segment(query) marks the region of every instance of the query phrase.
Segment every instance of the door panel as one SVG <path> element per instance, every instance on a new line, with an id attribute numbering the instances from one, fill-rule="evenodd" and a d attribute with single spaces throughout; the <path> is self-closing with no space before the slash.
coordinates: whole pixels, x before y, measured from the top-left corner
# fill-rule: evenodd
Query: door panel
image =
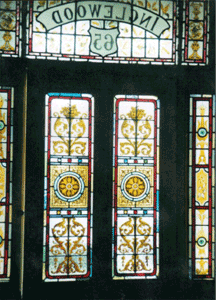
<path id="1" fill-rule="evenodd" d="M 212 292 L 207 294 L 213 295 L 213 283 L 209 282 L 202 285 L 188 280 L 187 257 L 187 159 L 188 102 L 191 89 L 187 82 L 188 75 L 185 71 L 160 67 L 139 67 L 135 66 L 91 64 L 50 62 L 48 67 L 45 62 L 38 62 L 30 61 L 28 73 L 28 116 L 27 139 L 27 174 L 26 205 L 25 258 L 24 296 L 27 300 L 32 294 L 37 295 L 38 299 L 50 299 L 68 294 L 79 299 L 172 299 L 185 298 L 192 299 L 196 298 L 205 299 L 205 292 L 207 288 Z M 95 139 L 94 164 L 93 226 L 93 240 L 92 277 L 87 281 L 48 283 L 42 283 L 43 216 L 44 176 L 45 95 L 49 93 L 89 93 L 95 98 L 95 124 L 94 135 Z M 159 249 L 160 255 L 158 279 L 112 280 L 112 183 L 113 139 L 113 111 L 114 95 L 125 95 L 153 95 L 160 99 L 161 106 L 160 127 L 160 215 L 159 219 L 160 235 Z M 211 93 L 207 80 L 194 77 L 200 82 L 195 84 L 196 89 L 204 89 L 206 93 Z M 193 70 L 190 79 L 197 74 Z"/>

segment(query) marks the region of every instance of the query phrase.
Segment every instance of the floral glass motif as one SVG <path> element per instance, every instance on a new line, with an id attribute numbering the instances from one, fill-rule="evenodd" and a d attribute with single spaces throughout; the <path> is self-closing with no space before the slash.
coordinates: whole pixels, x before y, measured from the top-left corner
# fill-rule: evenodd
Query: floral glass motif
<path id="1" fill-rule="evenodd" d="M 0 87 L 0 282 L 10 281 L 11 261 L 11 246 L 12 224 L 12 172 L 13 150 L 13 117 L 14 97 L 14 93 L 13 88 L 4 87 Z"/>
<path id="2" fill-rule="evenodd" d="M 55 1 L 29 1 L 28 6 L 27 29 L 28 35 L 26 52 L 28 58 L 55 59 L 64 60 L 118 63 L 167 64 L 176 64 L 178 54 L 177 1 L 167 0 L 135 0 L 121 1 L 117 0 L 107 1 L 84 1 L 59 0 Z M 131 17 L 133 9 L 134 19 L 131 24 Z"/>
<path id="3" fill-rule="evenodd" d="M 93 188 L 93 154 L 94 100 L 92 96 L 87 94 L 67 94 L 49 93 L 46 97 L 45 157 L 45 181 L 44 218 L 43 281 L 63 281 L 85 279 L 91 277 L 92 269 L 92 230 Z"/>
<path id="4" fill-rule="evenodd" d="M 189 0 L 183 0 L 183 30 L 182 37 L 183 35 L 182 44 L 182 65 L 204 65 L 208 64 L 209 48 L 209 5 L 208 0 L 199 0 L 195 1 Z"/>
<path id="5" fill-rule="evenodd" d="M 158 99 L 153 96 L 131 96 L 119 95 L 115 97 L 114 112 L 114 135 L 113 158 L 113 233 L 113 279 L 119 279 L 148 278 L 146 279 L 156 278 L 159 274 L 159 114 L 160 104 Z"/>
<path id="6" fill-rule="evenodd" d="M 22 1 L 13 1 L 4 0 L 0 1 L 0 56 L 9 57 L 16 57 L 21 56 L 21 41 L 22 37 L 21 24 L 21 13 Z"/>
<path id="7" fill-rule="evenodd" d="M 189 262 L 190 278 L 195 279 L 210 279 L 214 278 L 215 268 L 215 220 L 214 222 L 215 208 L 214 202 L 215 196 L 215 97 L 211 95 L 191 95 L 190 102 L 190 124 L 189 133 L 190 137 L 189 142 Z"/>

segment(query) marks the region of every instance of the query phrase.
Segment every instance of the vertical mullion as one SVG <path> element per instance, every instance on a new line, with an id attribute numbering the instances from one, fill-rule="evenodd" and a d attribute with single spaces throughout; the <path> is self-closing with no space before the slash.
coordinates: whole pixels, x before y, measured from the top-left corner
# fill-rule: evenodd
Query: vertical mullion
<path id="1" fill-rule="evenodd" d="M 21 298 L 23 297 L 23 290 L 24 268 L 24 243 L 25 233 L 24 235 L 25 229 L 25 208 L 26 190 L 25 192 L 26 186 L 26 146 L 27 124 L 27 84 L 28 82 L 27 71 L 25 71 L 24 79 L 23 98 L 23 103 L 22 114 L 23 112 L 22 121 L 23 126 L 22 129 L 22 155 L 21 153 L 22 160 L 21 181 L 22 179 L 21 185 L 22 183 L 21 196 L 21 210 L 22 214 L 21 219 L 21 232 L 20 251 L 20 260 L 19 281 L 19 287 Z"/>

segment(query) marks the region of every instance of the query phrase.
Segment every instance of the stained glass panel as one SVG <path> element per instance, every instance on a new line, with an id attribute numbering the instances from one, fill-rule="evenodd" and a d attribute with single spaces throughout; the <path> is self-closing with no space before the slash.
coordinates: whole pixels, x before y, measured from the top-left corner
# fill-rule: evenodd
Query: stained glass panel
<path id="1" fill-rule="evenodd" d="M 16 57 L 21 56 L 21 49 L 22 29 L 21 27 L 22 17 L 21 9 L 22 5 L 22 1 L 14 1 L 2 0 L 4 1 L 0 1 L 0 56 L 9 57 Z"/>
<path id="2" fill-rule="evenodd" d="M 138 0 L 121 1 L 117 0 L 109 1 L 81 1 L 59 0 L 57 1 L 29 1 L 27 24 L 27 29 L 28 35 L 26 52 L 28 58 L 32 58 L 86 61 L 97 62 L 128 63 L 177 64 L 178 35 L 177 12 L 177 2 L 169 0 Z M 131 21 L 133 14 L 133 21 Z"/>
<path id="3" fill-rule="evenodd" d="M 190 278 L 197 279 L 210 279 L 214 278 L 215 258 L 214 254 L 215 238 L 215 228 L 214 219 L 215 207 L 214 203 L 215 191 L 215 98 L 211 95 L 191 95 L 190 102 L 190 127 L 189 131 L 190 135 L 189 162 L 189 260 Z"/>
<path id="4" fill-rule="evenodd" d="M 83 94 L 63 94 L 51 93 L 46 96 L 46 117 L 45 140 L 45 187 L 44 210 L 44 246 L 43 269 L 43 280 L 48 281 L 61 281 L 83 279 L 91 277 L 92 253 L 92 222 L 93 180 L 93 164 L 94 146 L 93 142 L 94 112 L 94 100 L 91 95 Z"/>
<path id="5" fill-rule="evenodd" d="M 12 225 L 12 172 L 13 150 L 13 115 L 14 99 L 13 88 L 0 87 L 0 282 L 9 281 L 11 268 L 11 247 Z"/>
<path id="6" fill-rule="evenodd" d="M 114 136 L 113 159 L 113 266 L 113 275 L 114 279 L 146 278 L 156 278 L 159 274 L 159 100 L 153 96 L 124 96 L 120 95 L 115 97 L 114 112 Z"/>
<path id="7" fill-rule="evenodd" d="M 199 0 L 195 1 L 189 0 L 183 0 L 183 21 L 182 44 L 182 64 L 185 65 L 189 64 L 192 65 L 204 65 L 208 64 L 209 48 L 209 5 L 208 0 Z"/>

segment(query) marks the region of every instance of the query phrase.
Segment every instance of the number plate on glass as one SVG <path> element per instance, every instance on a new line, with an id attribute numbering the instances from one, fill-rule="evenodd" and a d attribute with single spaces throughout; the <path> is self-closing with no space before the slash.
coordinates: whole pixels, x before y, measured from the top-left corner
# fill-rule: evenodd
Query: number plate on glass
<path id="1" fill-rule="evenodd" d="M 119 31 L 118 28 L 108 29 L 103 29 L 92 27 L 91 27 L 89 31 L 91 38 L 90 50 L 95 53 L 100 55 L 104 57 L 108 55 L 113 54 L 117 51 L 117 36 L 119 35 Z"/>

